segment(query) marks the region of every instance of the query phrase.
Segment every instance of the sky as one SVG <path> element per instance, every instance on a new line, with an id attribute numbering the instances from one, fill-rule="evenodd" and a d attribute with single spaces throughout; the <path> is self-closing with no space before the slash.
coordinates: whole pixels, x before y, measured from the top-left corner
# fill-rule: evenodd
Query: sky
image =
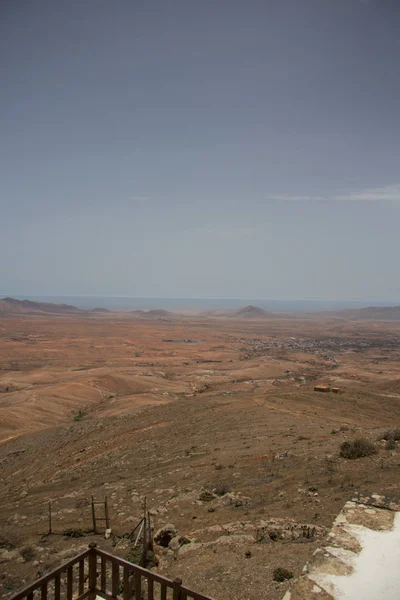
<path id="1" fill-rule="evenodd" d="M 394 0 L 115 0 L 1 0 L 0 9 L 0 293 L 11 295 L 82 295 L 182 297 L 242 297 L 253 298 L 400 301 L 400 67 L 400 1 Z"/>

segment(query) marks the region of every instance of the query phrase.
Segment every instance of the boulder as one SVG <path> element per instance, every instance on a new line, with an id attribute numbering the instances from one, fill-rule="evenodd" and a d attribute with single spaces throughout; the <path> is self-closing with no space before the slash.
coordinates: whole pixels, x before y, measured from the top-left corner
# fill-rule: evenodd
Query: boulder
<path id="1" fill-rule="evenodd" d="M 169 549 L 173 551 L 178 551 L 182 545 L 190 543 L 190 541 L 188 538 L 181 536 L 174 536 L 176 537 L 172 538 L 168 545 Z"/>
<path id="2" fill-rule="evenodd" d="M 198 551 L 200 551 L 203 549 L 214 545 L 214 542 L 202 542 L 204 543 L 196 542 L 192 542 L 192 543 L 181 546 L 179 550 L 179 555 L 181 555 Z"/>
<path id="3" fill-rule="evenodd" d="M 171 540 L 177 536 L 177 530 L 174 525 L 169 523 L 164 526 L 157 531 L 154 538 L 155 543 L 163 547 L 168 547 Z"/>

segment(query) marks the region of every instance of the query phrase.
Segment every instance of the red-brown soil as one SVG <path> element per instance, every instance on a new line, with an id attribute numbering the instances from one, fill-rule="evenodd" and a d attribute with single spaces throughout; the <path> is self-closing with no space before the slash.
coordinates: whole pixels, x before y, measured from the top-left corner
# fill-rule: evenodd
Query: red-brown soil
<path id="1" fill-rule="evenodd" d="M 292 318 L 250 319 L 184 317 L 143 319 L 130 315 L 96 314 L 91 316 L 51 317 L 8 316 L 0 321 L 0 594 L 5 596 L 95 540 L 103 547 L 123 556 L 128 549 L 119 536 L 130 531 L 141 516 L 143 496 L 152 510 L 156 529 L 169 522 L 192 542 L 178 551 L 157 548 L 162 574 L 182 577 L 187 585 L 221 600 L 228 598 L 281 599 L 288 584 L 273 582 L 272 571 L 281 565 L 298 575 L 347 499 L 357 490 L 369 490 L 396 496 L 399 492 L 400 448 L 387 450 L 379 439 L 383 431 L 400 425 L 400 323 L 346 321 L 342 319 Z M 77 540 L 58 535 L 68 527 L 90 529 L 90 495 L 100 499 L 108 495 L 113 536 L 107 541 L 89 534 Z M 339 457 L 341 442 L 364 435 L 378 447 L 377 455 L 352 461 Z M 312 540 L 283 533 L 304 526 L 317 527 Z M 58 534 L 47 536 L 47 502 L 53 500 L 53 526 Z M 339 394 L 313 392 L 316 383 L 341 388 Z M 201 500 L 203 491 L 222 487 L 230 493 Z M 25 561 L 23 548 L 31 545 L 33 556 Z"/>

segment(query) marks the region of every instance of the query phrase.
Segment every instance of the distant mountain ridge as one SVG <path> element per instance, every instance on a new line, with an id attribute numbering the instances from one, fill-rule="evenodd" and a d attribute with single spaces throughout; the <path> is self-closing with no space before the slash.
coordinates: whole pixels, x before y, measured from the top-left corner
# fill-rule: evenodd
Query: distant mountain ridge
<path id="1" fill-rule="evenodd" d="M 202 316 L 207 317 L 248 319 L 255 319 L 277 317 L 279 313 L 275 313 L 253 305 L 249 305 L 236 309 L 219 309 L 204 311 L 200 313 Z"/>
<path id="2" fill-rule="evenodd" d="M 264 318 L 273 314 L 259 307 L 251 305 L 249 305 L 235 311 L 234 312 L 234 316 L 242 317 L 247 318 Z"/>
<path id="3" fill-rule="evenodd" d="M 112 311 L 105 308 L 96 308 L 88 310 L 78 308 L 72 305 L 61 303 L 39 302 L 28 300 L 20 300 L 10 297 L 6 297 L 0 300 L 0 316 L 24 315 L 38 315 L 43 314 L 64 315 L 68 314 L 77 315 L 95 313 L 108 313 Z"/>
<path id="4" fill-rule="evenodd" d="M 19 300 L 9 297 L 7 297 L 0 300 L 0 314 L 18 314 L 23 313 L 27 314 L 34 313 L 38 313 L 69 314 L 78 314 L 87 311 L 83 311 L 74 306 L 66 304 L 60 304 L 41 302 L 37 302 L 29 300 Z"/>
<path id="5" fill-rule="evenodd" d="M 73 305 L 62 303 L 40 302 L 29 300 L 21 300 L 9 297 L 0 299 L 0 316 L 4 317 L 8 316 L 19 315 L 83 315 L 108 314 L 114 312 L 106 308 L 101 307 L 97 308 L 85 309 L 79 308 Z M 175 317 L 174 313 L 164 309 L 151 309 L 149 310 L 139 310 L 131 311 L 131 314 L 141 318 L 158 319 Z"/>
<path id="6" fill-rule="evenodd" d="M 4 317 L 16 315 L 97 315 L 112 313 L 113 311 L 104 307 L 89 308 L 79 308 L 71 304 L 28 300 L 24 299 L 20 300 L 10 297 L 0 298 L 0 317 Z M 371 306 L 360 308 L 345 309 L 332 311 L 320 311 L 312 313 L 306 313 L 310 317 L 314 315 L 335 317 L 354 320 L 400 320 L 400 305 L 393 306 Z M 285 313 L 272 312 L 251 304 L 238 309 L 220 309 L 205 311 L 197 314 L 200 316 L 245 319 L 254 319 L 275 318 L 279 316 L 289 316 Z M 139 309 L 125 313 L 144 319 L 167 319 L 176 318 L 177 314 L 165 309 L 155 309 L 143 310 Z"/>
<path id="7" fill-rule="evenodd" d="M 392 306 L 378 307 L 371 306 L 359 309 L 349 309 L 333 312 L 332 315 L 350 319 L 387 320 L 400 320 L 400 306 Z"/>

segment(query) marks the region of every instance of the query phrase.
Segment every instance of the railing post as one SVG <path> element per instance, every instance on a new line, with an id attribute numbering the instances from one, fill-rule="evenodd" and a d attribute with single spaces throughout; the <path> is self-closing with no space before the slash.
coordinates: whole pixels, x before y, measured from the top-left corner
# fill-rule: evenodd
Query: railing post
<path id="1" fill-rule="evenodd" d="M 84 559 L 79 561 L 79 571 L 78 587 L 79 595 L 82 595 L 84 592 L 84 583 L 85 585 L 84 576 L 84 571 L 85 563 Z"/>
<path id="2" fill-rule="evenodd" d="M 46 580 L 41 586 L 41 600 L 47 600 L 48 594 L 48 583 Z"/>
<path id="3" fill-rule="evenodd" d="M 173 600 L 180 600 L 181 595 L 181 591 L 182 581 L 180 578 L 177 578 L 173 580 Z"/>
<path id="4" fill-rule="evenodd" d="M 70 566 L 67 571 L 67 600 L 72 600 L 73 598 L 73 568 L 74 567 Z"/>
<path id="5" fill-rule="evenodd" d="M 111 584 L 112 594 L 111 594 L 113 598 L 117 598 L 118 592 L 120 581 L 120 571 L 118 562 L 112 560 L 112 579 Z"/>
<path id="6" fill-rule="evenodd" d="M 61 578 L 60 573 L 58 573 L 55 575 L 54 582 L 54 600 L 61 600 Z"/>
<path id="7" fill-rule="evenodd" d="M 123 599 L 126 600 L 130 600 L 130 599 L 132 595 L 130 591 L 130 575 L 129 568 L 125 566 L 124 565 L 123 572 Z"/>
<path id="8" fill-rule="evenodd" d="M 88 596 L 89 600 L 95 600 L 96 596 L 97 567 L 97 551 L 96 553 L 97 543 L 92 543 L 88 545 L 90 550 L 89 557 L 89 594 Z"/>

